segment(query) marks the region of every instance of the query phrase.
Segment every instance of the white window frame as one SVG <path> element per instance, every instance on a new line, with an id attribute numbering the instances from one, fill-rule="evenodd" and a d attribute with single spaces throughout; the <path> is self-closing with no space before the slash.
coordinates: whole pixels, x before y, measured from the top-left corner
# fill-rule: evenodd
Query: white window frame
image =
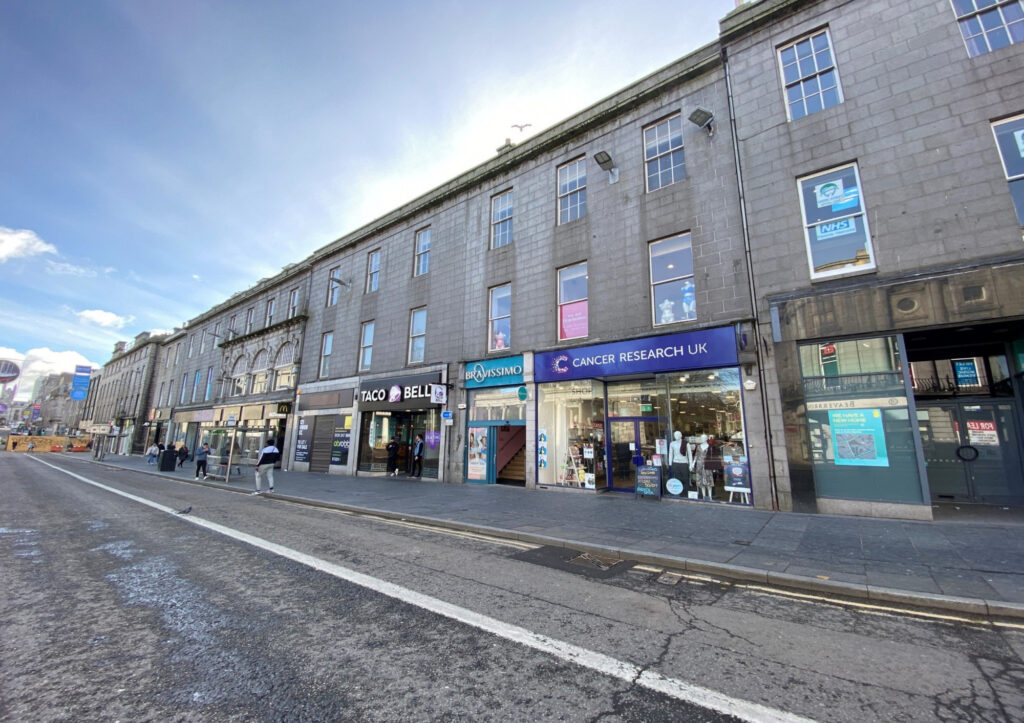
<path id="1" fill-rule="evenodd" d="M 506 283 L 489 289 L 488 318 L 488 352 L 508 350 L 511 346 L 511 325 L 512 283 Z M 496 300 L 496 293 L 505 291 L 506 289 L 508 294 L 502 294 L 508 298 L 508 314 L 497 314 L 495 308 Z M 507 324 L 508 334 L 503 333 L 499 324 Z M 504 338 L 499 340 L 498 335 L 500 331 Z"/>
<path id="2" fill-rule="evenodd" d="M 272 297 L 267 300 L 266 305 L 265 321 L 264 328 L 271 326 L 273 324 L 273 320 L 276 308 L 276 297 Z"/>
<path id="3" fill-rule="evenodd" d="M 249 307 L 246 312 L 245 331 L 244 333 L 246 334 L 250 333 L 253 329 L 254 323 L 254 307 Z"/>
<path id="4" fill-rule="evenodd" d="M 212 366 L 207 369 L 207 381 L 204 399 L 204 401 L 210 401 L 212 394 L 212 387 L 213 383 L 214 367 Z"/>
<path id="5" fill-rule="evenodd" d="M 342 285 L 340 276 L 341 272 L 341 265 L 329 268 L 328 281 L 327 306 L 333 306 L 337 304 Z M 294 291 L 297 293 L 297 289 Z"/>
<path id="6" fill-rule="evenodd" d="M 513 189 L 508 189 L 493 196 L 491 200 L 491 245 L 492 249 L 503 247 L 511 244 L 513 240 L 514 193 Z"/>
<path id="7" fill-rule="evenodd" d="M 557 318 L 556 323 L 558 331 L 558 340 L 561 341 L 570 339 L 585 338 L 589 335 L 589 282 L 587 261 L 582 261 L 558 269 L 556 274 L 557 292 Z M 572 336 L 564 333 L 562 325 L 562 309 L 569 304 L 576 304 L 585 301 L 587 312 L 587 331 L 583 334 Z M 563 294 L 564 288 L 564 281 L 570 278 L 577 278 L 581 266 L 586 287 L 584 295 L 580 297 L 568 298 Z M 563 279 L 563 274 L 567 274 L 575 272 L 575 276 Z"/>
<path id="8" fill-rule="evenodd" d="M 413 364 L 422 363 L 425 359 L 425 352 L 427 317 L 427 307 L 421 307 L 410 310 L 409 342 L 408 353 L 408 363 Z"/>
<path id="9" fill-rule="evenodd" d="M 863 188 L 857 163 L 851 162 L 796 179 L 805 239 L 805 247 L 811 280 L 817 280 L 862 273 L 875 270 L 877 266 L 869 227 Z M 816 272 L 811 236 L 811 231 L 817 227 L 836 224 L 848 221 L 856 231 L 857 224 L 862 225 L 866 248 L 866 257 L 862 263 L 848 263 L 843 266 Z M 849 213 L 838 212 L 826 220 L 809 221 L 806 211 L 805 184 L 812 183 L 819 179 L 823 181 L 830 175 L 836 175 L 848 169 L 852 169 L 855 177 L 859 210 Z M 823 189 L 830 184 L 824 182 L 816 186 L 811 186 L 812 193 L 817 193 L 815 204 L 818 208 L 822 207 L 822 198 L 828 199 L 823 190 L 819 192 L 814 189 Z M 836 234 L 830 231 L 832 238 L 850 234 Z M 849 194 L 850 190 L 844 186 L 842 190 L 844 194 Z"/>
<path id="10" fill-rule="evenodd" d="M 189 359 L 193 357 L 195 336 L 194 334 L 188 336 L 187 357 Z"/>
<path id="11" fill-rule="evenodd" d="M 324 378 L 329 376 L 330 370 L 330 359 L 333 353 L 333 331 L 324 332 L 322 336 L 319 369 L 319 378 Z"/>
<path id="12" fill-rule="evenodd" d="M 649 271 L 651 285 L 650 292 L 652 315 L 652 325 L 656 327 L 683 322 L 693 322 L 697 319 L 695 278 L 693 260 L 692 237 L 691 232 L 683 232 L 648 242 Z M 655 261 L 660 255 L 655 254 L 655 248 L 678 240 L 679 244 L 689 248 L 689 266 L 677 269 L 671 264 L 665 268 L 665 273 L 656 270 Z"/>
<path id="13" fill-rule="evenodd" d="M 677 113 L 646 126 L 643 131 L 644 164 L 646 189 L 648 193 L 664 188 L 686 179 L 685 152 L 683 141 L 681 113 Z M 678 163 L 675 162 L 677 152 L 682 160 Z M 652 176 L 658 180 L 657 185 L 652 185 Z M 668 175 L 668 181 L 661 183 L 662 177 Z"/>
<path id="14" fill-rule="evenodd" d="M 289 319 L 295 318 L 298 314 L 299 294 L 299 288 L 297 287 L 292 289 L 289 293 L 288 318 Z"/>
<path id="15" fill-rule="evenodd" d="M 191 398 L 191 402 L 194 403 L 198 400 L 200 384 L 202 374 L 201 370 L 196 370 L 193 385 L 192 393 Z"/>
<path id="16" fill-rule="evenodd" d="M 558 217 L 558 225 L 564 225 L 584 217 L 586 213 L 586 157 L 582 156 L 559 166 L 556 173 L 556 186 Z"/>
<path id="17" fill-rule="evenodd" d="M 362 322 L 360 334 L 360 346 L 358 367 L 360 371 L 369 370 L 372 362 L 372 356 L 373 342 L 375 330 L 375 320 Z"/>
<path id="18" fill-rule="evenodd" d="M 367 253 L 367 259 L 366 293 L 376 292 L 379 288 L 379 280 L 381 261 L 381 249 L 378 248 Z"/>
<path id="19" fill-rule="evenodd" d="M 179 397 L 179 404 L 184 404 L 187 396 L 188 378 L 188 374 L 187 372 L 182 375 L 182 380 L 180 392 Z"/>
<path id="20" fill-rule="evenodd" d="M 827 27 L 804 35 L 779 47 L 776 55 L 778 62 L 779 75 L 783 91 L 783 101 L 785 105 L 788 121 L 795 121 L 843 103 L 844 98 L 837 63 L 835 48 Z M 826 91 L 821 88 L 822 77 L 834 73 L 836 102 L 825 106 Z M 805 61 L 810 60 L 814 67 L 813 72 L 805 73 L 798 55 L 798 46 L 805 41 L 810 45 L 811 56 L 804 56 Z M 824 37 L 828 44 L 827 49 L 831 64 L 820 68 L 818 63 L 822 49 L 814 50 L 815 40 L 820 37 Z M 793 110 L 796 101 L 790 102 L 790 88 L 799 88 L 800 94 L 799 102 L 804 111 L 801 115 L 794 117 Z M 811 111 L 807 111 L 807 98 L 820 97 L 821 107 Z M 793 50 L 796 63 L 785 63 L 784 55 L 789 49 Z M 796 76 L 787 80 L 786 69 L 795 64 L 797 71 Z M 811 93 L 805 92 L 807 87 L 812 86 L 817 89 Z"/>
<path id="21" fill-rule="evenodd" d="M 993 136 L 999 153 L 1003 171 L 1008 184 L 1012 202 L 1020 225 L 1024 227 L 1024 114 L 1000 120 L 992 123 Z M 1011 126 L 1010 134 L 1000 134 L 1005 126 Z M 1008 162 L 1008 158 L 1013 160 L 1013 166 Z M 1017 157 L 1012 157 L 1015 152 Z"/>
<path id="22" fill-rule="evenodd" d="M 415 234 L 414 249 L 414 264 L 413 277 L 423 276 L 429 272 L 430 249 L 431 243 L 431 228 L 427 227 L 419 230 Z"/>
<path id="23" fill-rule="evenodd" d="M 969 57 L 976 57 L 1024 41 L 1024 18 L 1012 18 L 1008 23 L 1005 13 L 1006 9 L 1015 6 L 1020 10 L 1021 4 L 1016 0 L 998 0 L 994 3 L 978 8 L 975 0 L 950 0 Z M 1001 31 L 1005 37 L 1006 43 L 993 48 L 991 38 Z M 985 16 L 987 22 L 998 14 L 999 26 L 984 27 L 986 23 L 982 22 L 981 17 Z M 1021 37 L 1014 38 L 1015 33 Z"/>

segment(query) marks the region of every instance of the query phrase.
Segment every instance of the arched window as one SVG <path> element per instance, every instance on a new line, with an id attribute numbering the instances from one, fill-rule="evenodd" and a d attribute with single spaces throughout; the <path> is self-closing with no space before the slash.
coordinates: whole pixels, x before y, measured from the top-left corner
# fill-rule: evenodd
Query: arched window
<path id="1" fill-rule="evenodd" d="M 298 368 L 294 361 L 295 346 L 291 343 L 285 343 L 279 350 L 275 359 L 274 366 L 274 389 L 278 390 L 295 388 L 297 380 L 297 374 Z"/>
<path id="2" fill-rule="evenodd" d="M 243 356 L 238 358 L 232 368 L 229 391 L 229 396 L 233 397 L 240 396 L 245 394 L 247 377 L 247 365 L 245 357 Z"/>
<path id="3" fill-rule="evenodd" d="M 269 389 L 270 371 L 268 370 L 269 362 L 269 353 L 265 350 L 261 350 L 256 356 L 253 363 L 252 387 L 249 393 L 256 394 L 261 394 L 266 393 Z"/>

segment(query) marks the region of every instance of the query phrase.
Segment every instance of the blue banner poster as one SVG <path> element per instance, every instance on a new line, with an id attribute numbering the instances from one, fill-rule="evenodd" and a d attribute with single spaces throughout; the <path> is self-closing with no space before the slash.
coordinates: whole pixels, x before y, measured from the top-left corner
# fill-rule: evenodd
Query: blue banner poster
<path id="1" fill-rule="evenodd" d="M 881 410 L 877 409 L 856 409 L 854 410 L 829 410 L 828 414 L 835 461 L 835 465 L 885 467 L 889 467 Z"/>

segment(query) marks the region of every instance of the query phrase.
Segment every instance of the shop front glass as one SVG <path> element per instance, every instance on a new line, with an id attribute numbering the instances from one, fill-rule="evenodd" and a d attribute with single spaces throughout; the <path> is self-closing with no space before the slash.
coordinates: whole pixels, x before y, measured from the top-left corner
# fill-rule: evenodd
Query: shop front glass
<path id="1" fill-rule="evenodd" d="M 594 487 L 633 492 L 638 466 L 651 465 L 662 468 L 663 495 L 699 500 L 751 504 L 750 472 L 745 447 L 739 371 L 736 367 L 719 368 L 659 374 L 649 377 L 604 383 L 594 380 L 538 384 L 538 482 L 542 484 L 587 487 L 588 475 L 593 475 Z"/>
<path id="2" fill-rule="evenodd" d="M 525 417 L 526 405 L 518 396 L 521 385 L 470 390 L 468 394 L 469 416 L 466 451 L 466 479 L 475 482 L 506 482 L 512 484 L 525 484 Z"/>
<path id="3" fill-rule="evenodd" d="M 800 345 L 799 349 L 806 418 L 806 450 L 811 462 L 816 493 L 819 497 L 909 503 L 923 503 L 923 493 L 917 461 L 916 443 L 909 408 L 898 337 L 887 336 Z"/>
<path id="4" fill-rule="evenodd" d="M 393 436 L 398 438 L 397 466 L 400 474 L 411 474 L 413 460 L 412 451 L 416 433 L 422 435 L 424 441 L 422 467 L 422 477 L 437 479 L 439 474 L 440 440 L 440 414 L 437 408 L 418 411 L 383 411 L 362 413 L 359 448 L 358 470 L 366 472 L 387 472 L 387 445 Z"/>

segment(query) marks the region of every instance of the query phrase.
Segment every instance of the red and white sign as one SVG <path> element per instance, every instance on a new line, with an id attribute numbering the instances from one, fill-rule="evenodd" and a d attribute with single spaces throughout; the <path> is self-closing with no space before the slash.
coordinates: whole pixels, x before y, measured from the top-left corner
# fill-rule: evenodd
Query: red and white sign
<path id="1" fill-rule="evenodd" d="M 979 445 L 988 446 L 999 446 L 999 436 L 995 421 L 967 420 L 967 427 L 970 443 L 975 446 Z"/>

